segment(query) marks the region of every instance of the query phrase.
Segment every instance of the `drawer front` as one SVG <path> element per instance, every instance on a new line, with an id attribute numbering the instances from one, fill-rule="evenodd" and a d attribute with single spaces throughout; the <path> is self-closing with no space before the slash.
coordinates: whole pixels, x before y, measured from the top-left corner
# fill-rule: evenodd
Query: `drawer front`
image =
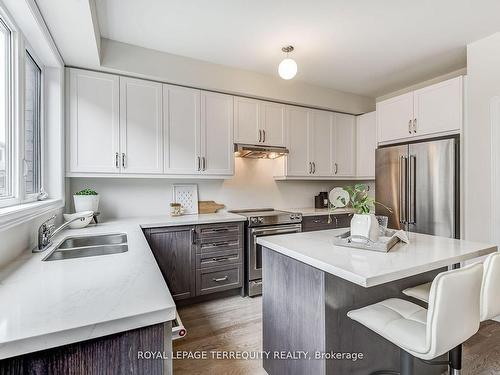
<path id="1" fill-rule="evenodd" d="M 328 223 L 328 215 L 309 216 L 303 217 L 302 226 L 302 231 L 306 232 L 311 231 L 323 230 L 341 228 L 346 228 L 350 227 L 351 215 L 347 214 L 336 214 L 331 216 L 331 223 Z"/>
<path id="2" fill-rule="evenodd" d="M 196 261 L 196 268 L 198 269 L 215 267 L 216 266 L 229 265 L 241 263 L 243 262 L 242 257 L 242 251 L 239 249 L 235 250 L 228 250 L 220 251 L 213 253 L 197 254 Z"/>
<path id="3" fill-rule="evenodd" d="M 197 236 L 200 243 L 212 242 L 214 238 L 219 238 L 230 239 L 237 238 L 241 236 L 243 232 L 243 223 L 222 223 L 220 224 L 201 225 L 197 227 Z"/>
<path id="4" fill-rule="evenodd" d="M 210 253 L 231 250 L 238 250 L 242 248 L 242 238 L 236 237 L 231 239 L 219 238 L 215 238 L 210 241 L 205 241 L 201 243 L 197 246 L 197 253 L 203 254 L 206 253 Z"/>
<path id="5" fill-rule="evenodd" d="M 344 214 L 342 215 L 336 215 L 337 217 L 337 228 L 350 228 L 350 224 L 352 217 L 352 215 L 348 214 Z"/>
<path id="6" fill-rule="evenodd" d="M 242 264 L 231 266 L 215 267 L 197 270 L 197 282 L 196 287 L 198 295 L 208 294 L 220 291 L 236 288 L 240 288 L 242 285 Z"/>

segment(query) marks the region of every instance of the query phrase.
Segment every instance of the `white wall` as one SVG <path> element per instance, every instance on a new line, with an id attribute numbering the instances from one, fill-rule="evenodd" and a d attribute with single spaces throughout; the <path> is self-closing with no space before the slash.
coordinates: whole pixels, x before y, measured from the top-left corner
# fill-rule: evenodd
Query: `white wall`
<path id="1" fill-rule="evenodd" d="M 62 210 L 54 210 L 53 212 L 49 212 L 25 223 L 0 231 L 0 268 L 9 263 L 23 252 L 25 251 L 29 251 L 37 245 L 37 230 L 41 223 L 42 223 L 54 214 L 58 214 L 59 221 L 56 221 L 59 225 L 61 216 L 60 215 Z"/>
<path id="2" fill-rule="evenodd" d="M 100 208 L 103 220 L 124 217 L 168 214 L 172 195 L 171 188 L 173 183 L 196 183 L 198 187 L 200 200 L 213 200 L 226 205 L 227 209 L 272 207 L 277 208 L 297 208 L 314 206 L 314 196 L 321 191 L 327 191 L 335 186 L 344 186 L 355 182 L 335 181 L 274 181 L 273 176 L 275 164 L 280 161 L 235 158 L 235 176 L 229 180 L 188 180 L 142 179 L 71 178 L 70 189 L 72 194 L 79 190 L 89 187 L 95 189 L 101 195 Z M 373 183 L 370 190 L 374 189 Z"/>
<path id="3" fill-rule="evenodd" d="M 301 82 L 297 80 L 284 81 L 276 75 L 267 75 L 198 60 L 126 44 L 102 38 L 101 49 L 101 66 L 79 66 L 161 81 L 176 84 L 223 92 L 233 94 L 273 100 L 289 103 L 355 114 L 365 113 L 375 109 L 375 103 L 374 99 Z"/>
<path id="4" fill-rule="evenodd" d="M 491 151 L 490 147 L 491 139 L 491 121 L 490 104 L 493 98 L 500 95 L 500 32 L 491 36 L 467 45 L 467 65 L 468 75 L 466 96 L 468 101 L 464 134 L 464 155 L 465 239 L 487 242 L 493 240 L 490 228 L 491 224 L 491 194 L 500 194 L 500 192 L 491 192 Z M 499 143 L 493 147 L 500 147 Z M 495 230 L 500 231 L 500 227 Z"/>

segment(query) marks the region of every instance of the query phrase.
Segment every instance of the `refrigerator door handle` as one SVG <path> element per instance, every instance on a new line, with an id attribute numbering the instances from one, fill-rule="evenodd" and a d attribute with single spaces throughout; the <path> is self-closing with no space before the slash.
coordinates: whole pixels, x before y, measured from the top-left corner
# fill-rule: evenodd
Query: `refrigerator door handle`
<path id="1" fill-rule="evenodd" d="M 409 220 L 408 224 L 416 224 L 416 155 L 410 155 L 409 160 L 409 183 L 410 187 L 409 192 L 409 214 L 408 212 Z"/>
<path id="2" fill-rule="evenodd" d="M 400 224 L 407 224 L 406 209 L 406 194 L 407 190 L 406 181 L 406 172 L 407 156 L 401 156 L 399 162 L 400 173 L 399 186 L 399 220 Z"/>

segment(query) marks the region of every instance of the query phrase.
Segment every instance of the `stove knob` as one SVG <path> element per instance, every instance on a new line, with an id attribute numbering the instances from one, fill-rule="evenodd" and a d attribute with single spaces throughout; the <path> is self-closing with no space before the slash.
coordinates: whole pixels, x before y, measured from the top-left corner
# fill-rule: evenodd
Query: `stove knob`
<path id="1" fill-rule="evenodd" d="M 258 223 L 261 224 L 264 222 L 264 218 L 262 217 L 258 217 Z"/>
<path id="2" fill-rule="evenodd" d="M 296 216 L 295 214 L 290 214 L 290 216 L 289 216 L 291 220 L 293 220 L 297 217 Z"/>
<path id="3" fill-rule="evenodd" d="M 250 220 L 251 223 L 254 224 L 258 222 L 258 218 L 256 217 L 251 217 Z"/>

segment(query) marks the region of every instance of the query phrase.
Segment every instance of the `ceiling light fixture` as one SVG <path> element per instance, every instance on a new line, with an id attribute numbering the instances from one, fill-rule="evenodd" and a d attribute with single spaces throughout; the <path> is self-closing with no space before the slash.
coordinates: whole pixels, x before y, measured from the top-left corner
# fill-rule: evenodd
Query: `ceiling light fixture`
<path id="1" fill-rule="evenodd" d="M 282 52 L 286 53 L 286 58 L 282 60 L 280 64 L 279 63 L 278 72 L 279 74 L 282 79 L 289 80 L 296 76 L 297 70 L 297 66 L 296 62 L 292 59 L 288 57 L 289 53 L 293 52 L 294 48 L 294 47 L 290 45 L 282 48 Z"/>

